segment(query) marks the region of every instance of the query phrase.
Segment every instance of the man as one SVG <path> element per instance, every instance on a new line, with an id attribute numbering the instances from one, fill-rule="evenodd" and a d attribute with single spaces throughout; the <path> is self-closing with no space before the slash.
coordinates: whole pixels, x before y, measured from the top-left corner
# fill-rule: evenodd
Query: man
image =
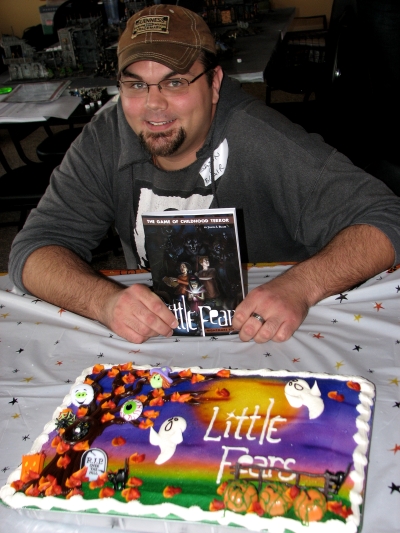
<path id="1" fill-rule="evenodd" d="M 237 207 L 240 216 L 242 261 L 299 261 L 297 265 L 278 278 L 253 290 L 237 308 L 233 323 L 243 341 L 283 341 L 289 338 L 306 317 L 309 307 L 326 297 L 346 289 L 394 265 L 400 251 L 400 202 L 385 186 L 358 169 L 319 138 L 308 134 L 241 90 L 236 83 L 225 76 L 216 62 L 214 41 L 208 28 L 199 16 L 178 6 L 158 5 L 140 11 L 129 20 L 118 46 L 120 102 L 94 119 L 70 148 L 60 167 L 55 170 L 49 189 L 15 240 L 10 258 L 10 275 L 18 287 L 54 304 L 99 321 L 129 341 L 140 343 L 153 336 L 170 336 L 177 320 L 159 298 L 145 286 L 137 285 L 127 288 L 94 272 L 88 264 L 90 254 L 113 221 L 120 236 L 129 269 L 146 262 L 141 214 L 146 211 L 219 207 Z"/>

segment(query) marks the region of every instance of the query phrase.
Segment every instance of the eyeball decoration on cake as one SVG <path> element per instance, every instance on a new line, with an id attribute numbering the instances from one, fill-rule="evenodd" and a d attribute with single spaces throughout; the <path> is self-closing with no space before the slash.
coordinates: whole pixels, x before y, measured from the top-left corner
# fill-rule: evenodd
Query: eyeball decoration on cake
<path id="1" fill-rule="evenodd" d="M 312 389 L 304 379 L 291 379 L 285 386 L 285 395 L 287 400 L 292 407 L 299 408 L 303 406 L 307 407 L 309 411 L 309 418 L 312 419 L 318 418 L 324 410 L 324 401 L 320 398 L 321 394 L 316 380 Z"/>
<path id="2" fill-rule="evenodd" d="M 173 380 L 168 376 L 171 371 L 171 367 L 165 367 L 159 368 L 157 367 L 150 370 L 150 375 L 151 377 L 149 381 L 151 385 L 154 389 L 161 388 L 169 388 Z"/>
<path id="3" fill-rule="evenodd" d="M 94 398 L 94 390 L 90 385 L 86 384 L 78 384 L 72 388 L 70 393 L 71 395 L 71 403 L 76 406 L 79 407 L 83 405 L 87 405 L 91 403 Z"/>
<path id="4" fill-rule="evenodd" d="M 131 399 L 123 404 L 120 410 L 120 416 L 127 421 L 132 421 L 137 419 L 141 414 L 143 410 L 143 405 L 141 401 L 137 399 Z"/>

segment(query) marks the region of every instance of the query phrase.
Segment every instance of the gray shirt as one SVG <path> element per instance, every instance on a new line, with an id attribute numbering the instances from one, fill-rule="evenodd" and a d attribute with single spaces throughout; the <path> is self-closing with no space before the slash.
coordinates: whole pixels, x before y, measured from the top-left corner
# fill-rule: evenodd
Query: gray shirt
<path id="1" fill-rule="evenodd" d="M 168 172 L 156 168 L 125 119 L 120 103 L 96 116 L 72 145 L 60 166 L 54 171 L 49 188 L 14 241 L 10 257 L 9 272 L 14 283 L 23 290 L 21 275 L 27 257 L 37 248 L 53 244 L 67 247 L 89 262 L 92 252 L 113 222 L 122 242 L 129 269 L 146 262 L 141 225 L 141 213 L 147 210 L 235 207 L 238 212 L 240 245 L 243 262 L 299 261 L 313 255 L 331 240 L 341 229 L 354 224 L 367 224 L 377 227 L 389 237 L 396 251 L 396 263 L 400 256 L 400 200 L 384 184 L 353 165 L 347 158 L 325 143 L 318 135 L 307 134 L 304 130 L 241 90 L 238 84 L 225 76 L 215 117 L 205 143 L 197 154 L 197 161 L 185 169 Z M 215 166 L 215 189 L 199 171 L 208 164 L 213 152 Z M 219 151 L 225 141 L 229 151 L 228 159 L 221 165 Z"/>

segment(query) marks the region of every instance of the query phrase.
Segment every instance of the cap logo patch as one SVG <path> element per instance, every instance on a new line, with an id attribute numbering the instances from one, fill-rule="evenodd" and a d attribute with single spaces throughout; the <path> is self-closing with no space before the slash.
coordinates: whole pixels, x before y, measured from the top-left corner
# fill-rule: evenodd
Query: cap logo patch
<path id="1" fill-rule="evenodd" d="M 166 34 L 170 33 L 169 32 L 169 16 L 144 16 L 139 18 L 135 21 L 131 37 L 133 39 L 138 36 L 144 33 L 151 32 Z"/>

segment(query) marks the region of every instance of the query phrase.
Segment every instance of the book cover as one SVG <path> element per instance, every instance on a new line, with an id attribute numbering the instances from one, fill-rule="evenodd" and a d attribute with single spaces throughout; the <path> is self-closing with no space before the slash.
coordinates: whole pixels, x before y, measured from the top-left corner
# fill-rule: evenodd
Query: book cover
<path id="1" fill-rule="evenodd" d="M 244 294 L 235 209 L 211 209 L 209 210 L 165 211 L 161 213 L 144 213 L 142 217 L 144 229 L 146 251 L 152 275 L 154 292 L 161 297 L 177 318 L 179 325 L 174 331 L 174 335 L 199 336 L 215 336 L 233 333 L 232 321 L 236 306 L 242 301 Z"/>

